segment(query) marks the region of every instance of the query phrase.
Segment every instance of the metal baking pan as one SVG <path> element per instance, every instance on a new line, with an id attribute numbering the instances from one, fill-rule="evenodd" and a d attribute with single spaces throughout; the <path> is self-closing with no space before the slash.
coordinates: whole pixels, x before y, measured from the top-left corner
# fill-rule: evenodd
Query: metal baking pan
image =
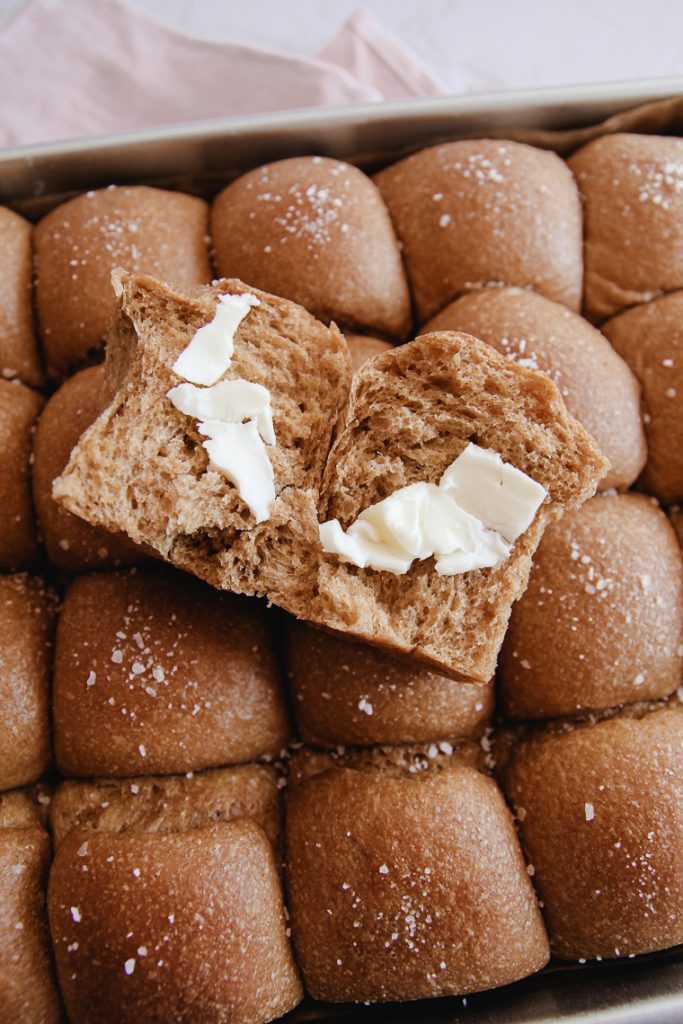
<path id="1" fill-rule="evenodd" d="M 507 135 L 566 150 L 586 139 L 591 127 L 622 114 L 625 130 L 683 131 L 683 120 L 656 112 L 674 109 L 662 101 L 680 99 L 683 112 L 683 78 L 498 93 L 243 117 L 155 129 L 148 132 L 57 143 L 0 151 L 0 203 L 36 218 L 69 194 L 114 183 L 154 183 L 210 195 L 247 168 L 291 155 L 318 153 L 351 160 L 370 170 L 405 153 L 442 140 L 466 136 Z M 504 988 L 472 996 L 398 1005 L 365 1007 L 327 1007 L 307 1002 L 287 1018 L 293 1021 L 329 1019 L 345 1024 L 630 1024 L 681 1024 L 683 1020 L 683 949 L 661 954 L 582 967 L 554 964 L 537 975 Z M 629 118 L 628 112 L 645 105 L 649 112 Z"/>

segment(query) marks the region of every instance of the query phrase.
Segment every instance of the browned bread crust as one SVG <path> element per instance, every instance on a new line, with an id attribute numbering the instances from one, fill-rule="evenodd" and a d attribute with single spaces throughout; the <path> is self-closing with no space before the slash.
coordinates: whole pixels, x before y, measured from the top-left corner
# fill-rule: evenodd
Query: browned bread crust
<path id="1" fill-rule="evenodd" d="M 12 382 L 0 380 L 0 447 L 3 457 L 0 472 L 0 570 L 23 568 L 35 561 L 38 553 L 38 539 L 31 495 L 30 464 L 32 436 L 36 419 L 44 403 L 42 396 L 16 381 Z"/>
<path id="2" fill-rule="evenodd" d="M 610 958 L 652 951 L 683 943 L 683 831 L 680 812 L 680 781 L 683 770 L 683 708 L 679 705 L 635 717 L 621 716 L 570 731 L 544 730 L 515 747 L 502 774 L 505 791 L 518 817 L 522 842 L 532 865 L 554 954 L 566 959 Z"/>
<path id="3" fill-rule="evenodd" d="M 391 343 L 379 338 L 367 335 L 345 332 L 345 336 L 348 346 L 351 360 L 351 364 L 353 371 L 357 370 L 366 360 L 385 351 L 389 351 L 392 347 Z"/>
<path id="4" fill-rule="evenodd" d="M 218 592 L 196 580 L 163 567 L 92 574 L 75 579 L 66 594 L 57 632 L 53 700 L 55 756 L 59 769 L 68 776 L 128 776 L 172 773 L 247 761 L 278 753 L 288 740 L 289 730 L 272 634 L 263 605 Z"/>
<path id="5" fill-rule="evenodd" d="M 566 164 L 555 153 L 508 141 L 480 139 L 455 141 L 422 150 L 381 171 L 375 179 L 390 211 L 400 241 L 420 325 L 458 295 L 477 288 L 503 285 L 528 287 L 577 311 L 580 307 L 582 278 L 581 212 L 578 191 Z"/>
<path id="6" fill-rule="evenodd" d="M 44 382 L 44 375 L 34 329 L 32 302 L 33 270 L 32 225 L 22 217 L 5 207 L 0 208 L 0 376 L 6 379 L 17 379 L 32 387 L 41 387 Z"/>
<path id="7" fill-rule="evenodd" d="M 294 300 L 327 324 L 333 320 L 348 327 L 366 329 L 397 338 L 407 335 L 411 321 L 410 299 L 398 245 L 388 211 L 375 185 L 360 169 L 341 161 L 315 156 L 283 160 L 252 170 L 227 186 L 215 199 L 211 211 L 211 231 L 217 269 L 221 277 L 240 279 L 269 292 Z"/>
<path id="8" fill-rule="evenodd" d="M 287 877 L 293 939 L 306 986 L 314 997 L 336 1002 L 405 1000 L 465 993 L 504 984 L 541 968 L 548 958 L 547 938 L 508 809 L 495 783 L 467 765 L 458 764 L 442 771 L 417 774 L 341 769 L 327 771 L 302 781 L 289 791 L 287 803 Z"/>
<path id="9" fill-rule="evenodd" d="M 580 189 L 584 210 L 584 308 L 589 319 L 599 322 L 627 307 L 648 301 L 658 294 L 683 287 L 683 139 L 631 134 L 611 134 L 594 140 L 576 152 L 568 161 Z"/>
<path id="10" fill-rule="evenodd" d="M 516 718 L 552 717 L 662 697 L 673 692 L 679 684 L 683 665 L 683 563 L 677 539 L 667 518 L 650 498 L 637 494 L 596 497 L 548 528 L 536 553 L 528 588 L 514 608 L 501 653 L 499 676 L 504 713 Z"/>
<path id="11" fill-rule="evenodd" d="M 395 659 L 383 650 L 315 629 L 288 616 L 283 624 L 288 679 L 300 734 L 307 743 L 333 748 L 339 745 L 404 744 L 437 741 L 431 744 L 437 750 L 439 740 L 447 751 L 455 741 L 480 736 L 492 714 L 494 700 L 493 681 L 486 685 L 458 682 L 419 666 Z"/>
<path id="12" fill-rule="evenodd" d="M 112 187 L 79 195 L 55 208 L 38 223 L 34 231 L 37 270 L 36 301 L 48 372 L 58 379 L 97 357 L 114 307 L 114 297 L 110 279 L 113 268 L 121 267 L 131 272 L 153 274 L 161 279 L 186 288 L 210 282 L 212 276 L 207 249 L 208 207 L 204 200 L 190 195 L 142 186 Z"/>
<path id="13" fill-rule="evenodd" d="M 49 399 L 39 418 L 33 441 L 33 461 L 32 474 L 33 496 L 42 540 L 51 563 L 61 569 L 73 572 L 135 564 L 144 560 L 145 556 L 122 534 L 114 534 L 95 528 L 58 505 L 52 497 L 52 483 L 66 467 L 72 450 L 84 431 L 97 417 L 101 409 L 101 394 L 104 372 L 102 365 L 82 370 L 68 379 Z"/>
<path id="14" fill-rule="evenodd" d="M 272 848 L 261 828 L 249 820 L 216 823 L 182 833 L 98 832 L 76 829 L 57 849 L 50 877 L 48 901 L 51 930 L 61 988 L 71 1024 L 107 1024 L 122 1020 L 167 1024 L 171 1006 L 173 1018 L 189 1024 L 262 1024 L 291 1010 L 301 999 L 302 990 L 285 931 L 284 907 Z"/>
<path id="15" fill-rule="evenodd" d="M 18 823 L 13 826 L 0 828 L 0 1024 L 59 1024 L 63 1019 L 60 1000 L 53 974 L 45 899 L 50 857 L 50 840 L 43 827 Z"/>
<path id="16" fill-rule="evenodd" d="M 0 575 L 0 727 L 0 790 L 28 784 L 37 780 L 49 767 L 51 760 L 51 743 L 49 719 L 49 693 L 56 605 L 55 596 L 40 579 L 21 575 Z"/>
<path id="17" fill-rule="evenodd" d="M 641 479 L 642 487 L 667 503 L 683 500 L 683 291 L 678 291 L 627 311 L 607 322 L 603 328 L 612 345 L 631 367 L 642 387 L 645 431 L 647 437 L 648 455 Z"/>
<path id="18" fill-rule="evenodd" d="M 243 765 L 180 775 L 60 782 L 50 805 L 50 828 L 57 847 L 74 828 L 87 827 L 96 831 L 126 832 L 131 830 L 157 833 L 182 832 L 215 822 L 247 817 L 257 822 L 275 845 L 280 833 L 280 813 L 279 792 L 274 768 L 263 765 Z"/>
<path id="19" fill-rule="evenodd" d="M 502 288 L 481 290 L 462 297 L 448 306 L 425 326 L 424 331 L 456 330 L 471 334 L 493 346 L 503 355 L 527 367 L 542 370 L 556 383 L 569 412 L 587 429 L 611 465 L 598 489 L 627 488 L 636 480 L 645 463 L 647 453 L 640 411 L 640 389 L 637 378 L 596 328 L 562 305 L 523 289 Z"/>

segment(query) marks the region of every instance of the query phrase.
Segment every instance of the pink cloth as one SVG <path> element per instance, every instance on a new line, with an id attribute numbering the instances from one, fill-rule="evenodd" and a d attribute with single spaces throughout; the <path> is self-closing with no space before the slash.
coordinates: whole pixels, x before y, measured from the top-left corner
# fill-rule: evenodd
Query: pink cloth
<path id="1" fill-rule="evenodd" d="M 32 0 L 0 33 L 0 146 L 8 147 L 52 140 L 132 131 L 161 125 L 260 112 L 441 94 L 444 90 L 406 47 L 365 11 L 355 12 L 318 58 L 296 58 L 283 53 L 189 37 L 153 21 L 117 0 Z"/>

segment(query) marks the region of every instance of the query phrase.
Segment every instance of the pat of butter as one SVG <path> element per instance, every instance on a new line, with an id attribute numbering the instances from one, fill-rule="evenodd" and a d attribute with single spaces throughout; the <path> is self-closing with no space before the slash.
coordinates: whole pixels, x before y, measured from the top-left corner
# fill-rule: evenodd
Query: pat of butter
<path id="1" fill-rule="evenodd" d="M 488 529 L 498 532 L 509 542 L 513 542 L 529 527 L 538 508 L 546 496 L 546 490 L 533 479 L 515 467 L 504 462 L 498 453 L 470 444 L 444 473 L 439 486 L 457 502 L 459 506 L 480 520 Z"/>
<path id="2" fill-rule="evenodd" d="M 226 423 L 240 423 L 246 420 L 253 420 L 263 441 L 271 446 L 276 443 L 273 425 L 269 391 L 261 385 L 241 379 L 220 381 L 211 387 L 199 388 L 190 383 L 180 384 L 167 392 L 167 396 L 176 408 L 182 412 L 202 421 L 220 421 Z"/>
<path id="3" fill-rule="evenodd" d="M 273 470 L 267 452 L 255 423 L 251 422 L 244 423 L 224 422 L 213 420 L 199 423 L 197 428 L 201 434 L 209 438 L 203 445 L 209 456 L 211 466 L 234 484 L 240 496 L 254 514 L 257 524 L 268 519 L 275 494 Z"/>
<path id="4" fill-rule="evenodd" d="M 404 574 L 415 560 L 435 556 L 435 570 L 442 575 L 452 575 L 498 565 L 509 556 L 512 542 L 527 528 L 547 493 L 544 488 L 520 471 L 504 463 L 497 453 L 470 444 L 444 473 L 439 485 L 421 482 L 404 487 L 362 512 L 345 533 L 336 519 L 318 526 L 323 550 L 357 566 Z"/>
<path id="5" fill-rule="evenodd" d="M 212 321 L 199 329 L 172 366 L 173 370 L 187 381 L 201 385 L 213 385 L 220 379 L 229 366 L 234 350 L 234 336 L 237 329 L 252 307 L 260 305 L 259 301 L 252 293 L 232 294 L 221 295 Z"/>

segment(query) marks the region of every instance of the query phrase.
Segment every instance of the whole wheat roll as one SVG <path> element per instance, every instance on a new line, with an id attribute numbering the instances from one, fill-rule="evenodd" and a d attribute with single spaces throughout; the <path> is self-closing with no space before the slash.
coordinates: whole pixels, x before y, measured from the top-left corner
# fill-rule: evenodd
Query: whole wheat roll
<path id="1" fill-rule="evenodd" d="M 47 402 L 39 418 L 33 440 L 33 463 L 32 476 L 33 496 L 42 539 L 51 563 L 61 569 L 76 572 L 134 564 L 144 561 L 145 555 L 122 534 L 113 534 L 90 525 L 57 504 L 52 497 L 52 483 L 66 467 L 72 450 L 85 429 L 97 418 L 101 409 L 100 393 L 103 381 L 103 366 L 85 368 L 66 380 Z"/>
<path id="2" fill-rule="evenodd" d="M 527 590 L 513 608 L 499 663 L 500 696 L 504 713 L 515 718 L 546 718 L 663 697 L 679 686 L 682 665 L 683 563 L 677 539 L 667 518 L 651 499 L 635 493 L 596 497 L 548 528 L 537 551 Z"/>
<path id="3" fill-rule="evenodd" d="M 425 741 L 456 741 L 481 735 L 492 713 L 494 700 L 493 683 L 483 684 L 458 682 L 416 665 L 396 659 L 384 651 L 315 629 L 288 616 L 282 623 L 288 679 L 300 735 L 307 742 L 321 746 L 418 743 Z"/>
<path id="4" fill-rule="evenodd" d="M 523 286 L 534 290 L 577 311 L 581 302 L 582 276 L 581 212 L 578 191 L 565 162 L 552 152 L 509 141 L 480 139 L 455 141 L 424 149 L 379 172 L 375 179 L 388 206 L 401 244 L 419 324 L 423 323 L 459 294 L 485 286 Z"/>
<path id="5" fill-rule="evenodd" d="M 41 579 L 18 574 L 0 576 L 0 732 L 0 790 L 26 785 L 39 779 L 51 764 L 51 742 L 49 718 L 50 686 L 54 626 L 56 617 L 56 598 Z"/>
<path id="6" fill-rule="evenodd" d="M 683 287 L 683 140 L 679 138 L 632 134 L 613 134 L 594 139 L 571 156 L 568 162 L 580 189 L 584 211 L 584 309 L 589 319 L 599 322 L 627 307 L 648 301 L 660 293 Z"/>
<path id="7" fill-rule="evenodd" d="M 506 794 L 517 815 L 522 842 L 532 865 L 554 954 L 565 959 L 616 958 L 667 948 L 683 942 L 683 825 L 681 819 L 683 764 L 683 710 L 680 705 L 647 712 L 640 711 L 568 730 L 568 726 L 545 728 L 515 746 L 501 772 Z"/>
<path id="8" fill-rule="evenodd" d="M 24 568 L 35 562 L 38 554 L 38 539 L 31 493 L 30 466 L 32 439 L 36 419 L 45 402 L 42 396 L 16 381 L 0 380 L 0 446 L 3 453 L 3 463 L 0 469 L 0 570 Z"/>
<path id="9" fill-rule="evenodd" d="M 208 207 L 205 201 L 195 196 L 143 186 L 111 187 L 84 193 L 56 207 L 37 224 L 34 233 L 37 271 L 36 296 L 38 315 L 48 372 L 57 379 L 97 358 L 114 306 L 111 271 L 118 266 L 133 272 L 151 273 L 166 281 L 186 287 L 208 283 L 212 277 L 207 248 Z"/>
<path id="10" fill-rule="evenodd" d="M 55 759 L 63 774 L 79 776 L 121 776 L 175 773 L 252 760 L 279 752 L 290 736 L 273 639 L 264 607 L 255 601 L 221 593 L 185 575 L 164 567 L 78 576 L 66 592 L 57 632 L 53 695 Z"/>
<path id="11" fill-rule="evenodd" d="M 635 375 L 596 328 L 564 306 L 527 290 L 503 288 L 482 290 L 462 297 L 449 305 L 424 327 L 425 331 L 457 330 L 474 335 L 522 365 L 545 372 L 557 385 L 568 409 L 593 437 L 611 465 L 598 489 L 626 488 L 633 484 L 645 464 L 647 452 L 640 411 L 640 387 Z"/>
<path id="12" fill-rule="evenodd" d="M 279 791 L 274 768 L 256 764 L 213 769 L 199 773 L 119 779 L 65 780 L 57 786 L 49 810 L 50 830 L 57 847 L 74 828 L 87 828 L 97 831 L 120 832 L 134 830 L 162 834 L 185 831 L 215 822 L 247 818 L 257 821 L 273 844 L 278 842 L 281 822 Z"/>
<path id="13" fill-rule="evenodd" d="M 335 321 L 352 329 L 361 328 L 398 338 L 407 335 L 411 321 L 410 300 L 398 244 L 387 209 L 375 185 L 362 171 L 345 162 L 318 156 L 307 156 L 278 161 L 250 171 L 230 184 L 214 200 L 211 211 L 211 233 L 217 270 L 222 277 L 236 277 L 260 289 L 298 302 L 324 322 Z"/>
<path id="14" fill-rule="evenodd" d="M 678 291 L 626 311 L 608 321 L 603 328 L 612 345 L 633 370 L 642 387 L 645 431 L 648 445 L 648 457 L 641 478 L 642 487 L 667 503 L 683 500 L 683 291 Z"/>
<path id="15" fill-rule="evenodd" d="M 415 775 L 399 769 L 327 770 L 297 783 L 287 792 L 286 869 L 293 940 L 306 987 L 314 997 L 332 1002 L 409 1000 L 477 991 L 510 982 L 543 967 L 548 957 L 547 939 L 509 811 L 495 783 L 465 763 Z"/>
<path id="16" fill-rule="evenodd" d="M 0 375 L 5 379 L 17 379 L 29 386 L 39 388 L 44 384 L 44 374 L 36 338 L 33 316 L 33 266 L 32 227 L 30 223 L 14 212 L 4 207 L 0 207 L 0 252 L 2 259 L 0 270 Z"/>
<path id="17" fill-rule="evenodd" d="M 352 370 L 357 370 L 366 360 L 391 349 L 392 344 L 383 339 L 369 335 L 365 335 L 349 332 L 345 332 L 345 336 L 350 353 Z"/>
<path id="18" fill-rule="evenodd" d="M 0 794 L 0 1024 L 59 1024 L 64 1019 L 53 971 L 45 901 L 50 858 L 50 839 L 42 824 L 42 816 L 32 795 L 26 790 Z"/>
<path id="19" fill-rule="evenodd" d="M 303 994 L 286 933 L 283 900 L 271 845 L 259 826 L 248 820 L 218 823 L 179 833 L 97 832 L 75 829 L 57 849 L 50 877 L 48 899 L 50 926 L 61 989 L 71 1024 L 109 1024 L 113 1021 L 134 1021 L 138 1024 L 166 1024 L 171 1019 L 190 1024 L 263 1024 L 295 1007 Z"/>

